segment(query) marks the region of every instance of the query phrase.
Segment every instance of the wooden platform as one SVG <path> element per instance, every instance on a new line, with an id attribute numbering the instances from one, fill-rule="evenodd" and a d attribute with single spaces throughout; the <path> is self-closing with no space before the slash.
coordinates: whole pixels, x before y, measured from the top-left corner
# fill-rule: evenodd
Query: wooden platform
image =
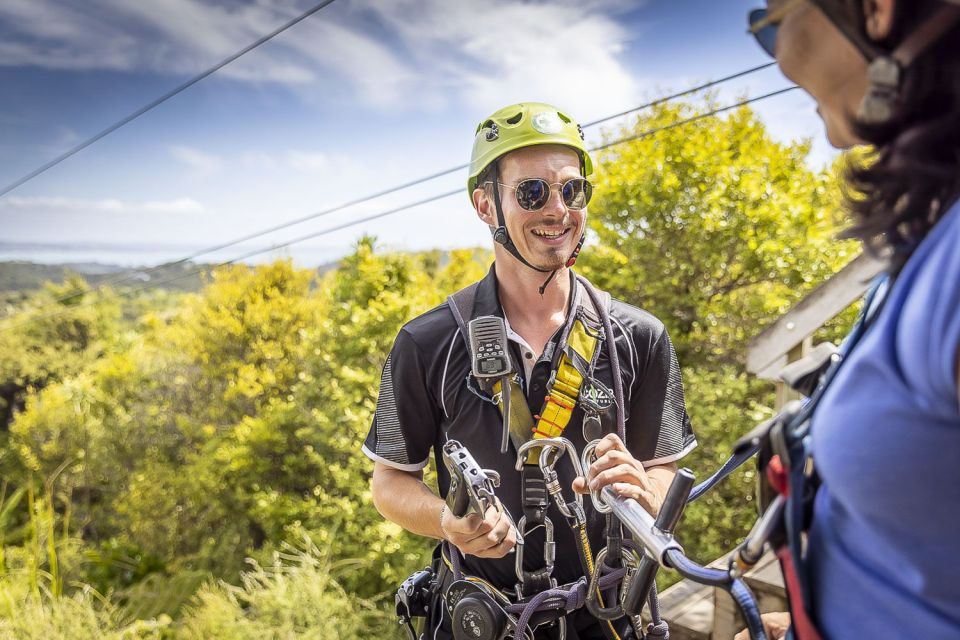
<path id="1" fill-rule="evenodd" d="M 725 591 L 684 580 L 664 591 L 659 597 L 663 618 L 669 622 L 671 640 L 729 640 L 745 626 L 732 598 Z M 757 598 L 762 612 L 786 611 L 786 599 L 778 563 L 773 555 L 768 552 L 755 567 L 743 577 Z M 709 565 L 715 568 L 727 567 L 728 560 L 726 556 Z"/>

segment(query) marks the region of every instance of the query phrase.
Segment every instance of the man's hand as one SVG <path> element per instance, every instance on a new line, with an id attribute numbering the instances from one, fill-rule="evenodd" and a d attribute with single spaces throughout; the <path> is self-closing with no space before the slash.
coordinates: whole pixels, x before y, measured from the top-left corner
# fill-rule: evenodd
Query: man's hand
<path id="1" fill-rule="evenodd" d="M 512 550 L 516 543 L 516 530 L 499 501 L 495 506 L 488 507 L 483 519 L 472 513 L 462 518 L 458 518 L 451 513 L 449 509 L 444 509 L 440 524 L 446 539 L 456 546 L 463 553 L 482 558 L 502 558 Z"/>
<path id="2" fill-rule="evenodd" d="M 573 490 L 579 493 L 587 493 L 592 490 L 597 491 L 608 485 L 612 485 L 613 491 L 624 498 L 633 498 L 651 515 L 656 516 L 662 504 L 664 493 L 658 483 L 653 481 L 641 463 L 633 457 L 624 444 L 616 434 L 608 434 L 598 444 L 596 448 L 597 459 L 590 467 L 587 473 L 586 483 L 582 478 L 574 479 Z"/>
<path id="3" fill-rule="evenodd" d="M 791 624 L 789 613 L 783 612 L 763 614 L 762 619 L 765 632 L 769 640 L 781 640 L 785 635 Z M 744 629 L 734 637 L 734 640 L 750 640 L 749 630 Z"/>

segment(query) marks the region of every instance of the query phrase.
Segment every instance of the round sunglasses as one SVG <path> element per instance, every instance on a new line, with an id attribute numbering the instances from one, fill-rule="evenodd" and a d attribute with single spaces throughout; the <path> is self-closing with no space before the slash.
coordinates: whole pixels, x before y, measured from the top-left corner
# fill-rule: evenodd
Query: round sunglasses
<path id="1" fill-rule="evenodd" d="M 779 24 L 787 14 L 801 4 L 805 0 L 788 0 L 773 9 L 766 7 L 753 10 L 749 12 L 748 17 L 749 32 L 753 34 L 760 47 L 772 58 L 776 58 L 776 43 Z"/>
<path id="2" fill-rule="evenodd" d="M 562 183 L 550 183 L 543 179 L 537 178 L 526 179 L 513 186 L 497 182 L 501 187 L 514 190 L 518 205 L 526 211 L 536 211 L 541 209 L 548 203 L 551 193 L 552 187 L 559 186 L 561 199 L 566 207 L 571 210 L 582 210 L 587 206 L 592 196 L 593 185 L 583 177 L 570 179 Z"/>
<path id="3" fill-rule="evenodd" d="M 748 15 L 749 30 L 755 38 L 760 47 L 771 57 L 775 58 L 776 44 L 778 25 L 772 22 L 768 18 L 768 10 L 765 8 L 761 8 L 750 11 Z"/>

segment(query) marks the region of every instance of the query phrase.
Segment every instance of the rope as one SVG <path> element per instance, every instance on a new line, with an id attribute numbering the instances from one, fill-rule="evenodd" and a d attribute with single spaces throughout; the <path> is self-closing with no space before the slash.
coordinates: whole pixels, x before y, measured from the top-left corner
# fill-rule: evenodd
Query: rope
<path id="1" fill-rule="evenodd" d="M 567 589 L 555 588 L 539 593 L 526 603 L 511 605 L 505 608 L 507 612 L 515 615 L 519 614 L 517 629 L 524 629 L 528 626 L 532 616 L 539 612 L 563 609 L 569 612 L 582 608 L 586 603 L 588 585 L 585 577 L 574 583 Z M 617 585 L 623 578 L 626 573 L 625 567 L 611 571 L 599 579 L 599 589 L 604 592 Z"/>

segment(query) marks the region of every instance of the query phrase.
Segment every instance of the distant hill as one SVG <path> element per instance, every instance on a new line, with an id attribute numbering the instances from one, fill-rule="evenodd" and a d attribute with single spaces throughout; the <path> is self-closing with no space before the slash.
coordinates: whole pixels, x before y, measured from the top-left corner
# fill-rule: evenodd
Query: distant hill
<path id="1" fill-rule="evenodd" d="M 205 278 L 214 265 L 188 263 L 157 269 L 153 267 L 126 267 L 101 263 L 41 264 L 23 261 L 0 262 L 0 292 L 26 292 L 40 288 L 46 282 L 62 283 L 69 273 L 80 275 L 93 286 L 108 283 L 115 288 L 156 288 L 179 292 L 198 292 L 209 279 Z M 335 261 L 316 268 L 321 274 L 337 266 Z"/>
<path id="2" fill-rule="evenodd" d="M 140 269 L 95 263 L 82 263 L 49 265 L 18 261 L 0 263 L 0 291 L 21 292 L 37 289 L 47 282 L 62 283 L 69 274 L 80 275 L 94 287 L 108 282 L 119 288 L 134 287 L 161 288 L 174 291 L 188 292 L 199 290 L 203 285 L 202 276 L 207 273 L 203 265 L 186 264 L 168 267 L 154 271 L 144 267 Z"/>

